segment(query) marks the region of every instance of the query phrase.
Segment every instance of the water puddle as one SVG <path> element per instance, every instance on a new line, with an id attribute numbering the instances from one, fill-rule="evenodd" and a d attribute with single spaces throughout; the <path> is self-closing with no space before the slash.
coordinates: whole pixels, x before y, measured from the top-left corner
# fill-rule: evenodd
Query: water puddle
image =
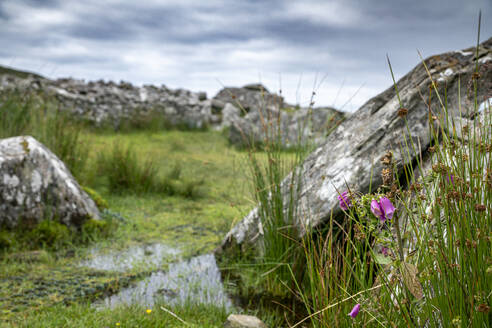
<path id="1" fill-rule="evenodd" d="M 181 252 L 179 249 L 167 246 L 167 245 L 158 243 L 133 247 L 132 247 L 124 251 L 112 251 L 107 253 L 103 253 L 97 248 L 90 250 L 89 258 L 87 260 L 80 263 L 81 266 L 88 267 L 93 269 L 102 270 L 124 272 L 131 270 L 136 267 L 148 270 L 152 270 L 160 269 L 163 264 L 177 260 L 178 256 Z"/>
<path id="2" fill-rule="evenodd" d="M 232 303 L 225 291 L 221 281 L 220 272 L 215 261 L 215 257 L 211 254 L 208 254 L 195 257 L 187 261 L 180 262 L 170 265 L 167 272 L 158 271 L 140 282 L 135 286 L 121 290 L 118 294 L 112 295 L 94 305 L 97 307 L 106 307 L 113 308 L 118 305 L 123 304 L 129 305 L 134 304 L 139 304 L 148 307 L 153 307 L 156 301 L 161 301 L 166 304 L 172 305 L 179 304 L 183 304 L 189 301 L 198 303 L 215 304 L 219 306 L 223 306 L 228 309 L 232 308 Z"/>

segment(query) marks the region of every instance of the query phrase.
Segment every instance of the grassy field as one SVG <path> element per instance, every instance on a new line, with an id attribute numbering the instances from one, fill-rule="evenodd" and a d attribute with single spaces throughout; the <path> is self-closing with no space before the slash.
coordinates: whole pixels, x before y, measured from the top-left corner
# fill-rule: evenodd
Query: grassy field
<path id="1" fill-rule="evenodd" d="M 46 249 L 40 252 L 27 252 L 21 246 L 12 248 L 1 257 L 0 287 L 0 318 L 4 321 L 3 326 L 40 327 L 80 327 L 113 326 L 118 322 L 123 326 L 173 327 L 184 325 L 159 308 L 148 315 L 143 308 L 135 307 L 118 309 L 114 311 L 97 311 L 90 308 L 90 301 L 112 293 L 146 275 L 149 268 L 137 267 L 125 273 L 80 268 L 76 265 L 87 256 L 91 247 L 96 247 L 104 252 L 123 250 L 136 245 L 159 243 L 181 250 L 180 259 L 210 252 L 217 246 L 227 231 L 246 214 L 253 205 L 246 153 L 231 147 L 222 133 L 211 131 L 171 131 L 153 132 L 137 131 L 118 134 L 113 132 L 82 129 L 79 139 L 89 147 L 89 156 L 85 169 L 79 179 L 82 185 L 90 187 L 100 194 L 107 202 L 110 212 L 124 219 L 109 238 L 100 238 L 90 245 L 70 245 L 56 250 Z M 116 143 L 125 146 L 131 146 L 139 162 L 151 159 L 157 169 L 157 179 L 166 178 L 172 182 L 175 193 L 135 193 L 131 189 L 115 192 L 111 190 L 106 176 L 100 174 L 100 156 L 110 152 Z M 206 327 L 222 326 L 226 316 L 224 309 L 202 305 L 189 304 L 173 309 L 187 321 Z"/>

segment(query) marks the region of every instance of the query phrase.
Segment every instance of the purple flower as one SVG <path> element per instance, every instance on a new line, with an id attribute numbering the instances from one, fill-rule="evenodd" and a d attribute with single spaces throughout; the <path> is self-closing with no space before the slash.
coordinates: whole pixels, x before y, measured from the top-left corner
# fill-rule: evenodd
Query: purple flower
<path id="1" fill-rule="evenodd" d="M 371 210 L 373 214 L 380 218 L 381 221 L 383 222 L 388 219 L 391 220 L 394 212 L 395 208 L 391 202 L 387 197 L 381 197 L 379 201 L 373 199 L 371 202 Z"/>
<path id="2" fill-rule="evenodd" d="M 356 304 L 348 315 L 352 317 L 353 318 L 355 318 L 358 314 L 360 310 L 361 304 Z"/>
<path id="3" fill-rule="evenodd" d="M 448 174 L 447 177 L 447 182 L 453 184 L 454 186 L 454 176 L 452 174 Z"/>
<path id="4" fill-rule="evenodd" d="M 381 250 L 381 252 L 386 258 L 389 254 L 389 249 L 383 246 Z"/>
<path id="5" fill-rule="evenodd" d="M 346 211 L 347 209 L 348 211 L 348 207 L 352 206 L 349 193 L 347 192 L 349 191 L 345 191 L 340 195 L 338 196 L 339 204 L 341 209 Z"/>

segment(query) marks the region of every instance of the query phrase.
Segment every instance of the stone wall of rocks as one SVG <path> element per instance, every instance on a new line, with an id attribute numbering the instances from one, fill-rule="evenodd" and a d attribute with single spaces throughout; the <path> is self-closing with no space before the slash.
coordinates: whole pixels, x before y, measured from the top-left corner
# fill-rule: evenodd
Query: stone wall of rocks
<path id="1" fill-rule="evenodd" d="M 22 79 L 9 75 L 2 75 L 0 79 L 0 91 L 3 90 L 16 88 L 29 91 L 38 91 L 54 96 L 60 102 L 61 108 L 69 110 L 76 115 L 98 125 L 109 124 L 117 128 L 125 121 L 148 115 L 161 115 L 171 125 L 182 125 L 192 128 L 202 128 L 217 120 L 211 113 L 211 103 L 204 92 L 193 92 L 182 89 L 172 90 L 164 86 L 159 87 L 150 85 L 140 87 L 124 82 L 117 83 L 101 81 L 89 82 L 73 79 L 62 79 L 52 80 L 34 77 Z"/>
<path id="2" fill-rule="evenodd" d="M 265 122 L 270 121 L 281 126 L 281 142 L 287 147 L 297 144 L 300 137 L 302 141 L 313 140 L 317 145 L 323 140 L 329 130 L 345 118 L 344 114 L 332 108 L 300 109 L 285 103 L 281 96 L 271 93 L 262 84 L 251 84 L 240 88 L 228 87 L 223 89 L 212 99 L 207 99 L 205 92 L 193 92 L 182 89 L 173 90 L 166 87 L 147 85 L 140 87 L 124 82 L 117 83 L 104 81 L 88 82 L 72 79 L 63 79 L 51 80 L 35 76 L 20 78 L 10 75 L 0 75 L 0 91 L 17 88 L 21 90 L 39 92 L 54 96 L 58 101 L 62 109 L 68 110 L 78 117 L 98 125 L 108 125 L 116 129 L 127 122 L 148 121 L 161 118 L 166 125 L 201 129 L 199 128 L 212 127 L 218 129 L 229 128 L 229 139 L 234 145 L 244 146 L 251 142 L 262 143 L 266 135 Z"/>

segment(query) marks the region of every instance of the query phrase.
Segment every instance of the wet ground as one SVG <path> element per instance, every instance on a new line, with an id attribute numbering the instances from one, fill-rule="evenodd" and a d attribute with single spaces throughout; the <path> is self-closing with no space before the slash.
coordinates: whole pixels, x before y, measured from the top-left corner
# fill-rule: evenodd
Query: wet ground
<path id="1" fill-rule="evenodd" d="M 81 266 L 99 270 L 125 272 L 133 270 L 137 268 L 140 270 L 154 270 L 159 269 L 165 264 L 176 261 L 181 252 L 178 248 L 170 247 L 160 243 L 153 243 L 155 244 L 141 245 L 131 247 L 124 251 L 112 251 L 104 253 L 104 252 L 96 248 L 91 249 L 89 252 L 88 259 L 80 263 Z"/>
<path id="2" fill-rule="evenodd" d="M 189 302 L 222 305 L 229 309 L 232 307 L 231 301 L 225 292 L 221 280 L 220 273 L 213 255 L 208 254 L 195 257 L 185 261 L 175 263 L 170 265 L 168 270 L 155 272 L 148 277 L 140 281 L 134 286 L 122 289 L 119 293 L 106 298 L 100 302 L 94 303 L 99 307 L 114 307 L 121 304 L 139 304 L 148 307 L 152 307 L 156 301 L 164 301 L 165 304 L 182 304 Z"/>
<path id="3" fill-rule="evenodd" d="M 121 304 L 138 304 L 151 307 L 159 300 L 171 305 L 189 302 L 223 305 L 227 308 L 231 308 L 232 304 L 223 287 L 215 259 L 212 254 L 201 255 L 185 260 L 180 259 L 181 250 L 160 243 L 133 246 L 123 251 L 109 251 L 96 248 L 90 249 L 86 260 L 76 263 L 68 263 L 59 268 L 49 265 L 37 264 L 33 267 L 28 263 L 19 264 L 25 266 L 18 274 L 0 277 L 0 319 L 16 315 L 16 313 L 61 303 L 68 305 L 74 302 L 89 301 L 96 307 L 114 307 Z"/>

